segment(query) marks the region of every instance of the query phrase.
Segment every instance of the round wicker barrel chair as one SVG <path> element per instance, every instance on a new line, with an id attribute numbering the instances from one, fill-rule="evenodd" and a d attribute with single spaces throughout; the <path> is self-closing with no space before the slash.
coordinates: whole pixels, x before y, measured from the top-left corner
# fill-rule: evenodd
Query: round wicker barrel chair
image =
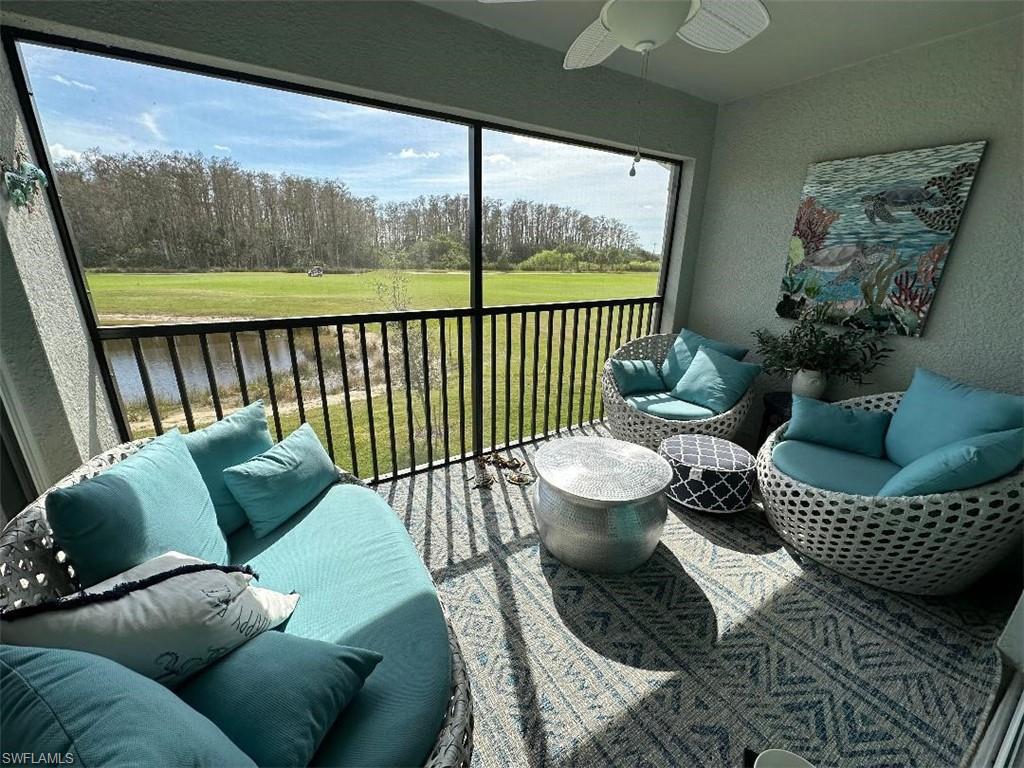
<path id="1" fill-rule="evenodd" d="M 671 436 L 681 434 L 704 434 L 728 439 L 735 435 L 750 409 L 753 398 L 753 387 L 729 410 L 706 419 L 688 420 L 675 420 L 665 419 L 642 412 L 627 403 L 620 393 L 611 369 L 611 362 L 606 362 L 602 376 L 603 396 L 607 426 L 612 435 L 619 439 L 641 445 L 657 451 L 662 441 Z M 677 334 L 658 334 L 643 337 L 629 341 L 610 355 L 610 359 L 631 360 L 651 360 L 660 368 L 676 338 Z"/>
<path id="2" fill-rule="evenodd" d="M 46 517 L 45 499 L 51 489 L 70 486 L 97 475 L 142 448 L 151 438 L 121 444 L 93 458 L 59 481 L 7 523 L 0 534 L 0 610 L 28 605 L 73 593 L 82 589 L 75 576 L 74 566 L 56 544 Z M 472 759 L 474 717 L 468 672 L 456 635 L 446 614 L 451 660 L 450 696 L 447 711 L 436 741 L 425 764 L 425 768 L 468 768 Z M 338 468 L 338 483 L 362 483 L 350 473 Z"/>
<path id="3" fill-rule="evenodd" d="M 965 490 L 920 496 L 894 497 L 861 496 L 812 487 L 783 473 L 772 461 L 772 451 L 782 438 L 788 422 L 774 431 L 759 451 L 756 466 L 765 512 L 772 527 L 786 543 L 802 554 L 846 576 L 893 591 L 919 595 L 946 595 L 965 588 L 998 561 L 1013 545 L 1024 527 L 1024 466 L 996 481 Z M 838 401 L 837 405 L 879 412 L 894 412 L 904 393 L 898 391 Z"/>

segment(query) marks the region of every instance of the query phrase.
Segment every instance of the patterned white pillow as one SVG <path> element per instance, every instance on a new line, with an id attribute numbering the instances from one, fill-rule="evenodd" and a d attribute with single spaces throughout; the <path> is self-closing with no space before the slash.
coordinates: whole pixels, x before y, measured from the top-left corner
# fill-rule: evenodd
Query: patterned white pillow
<path id="1" fill-rule="evenodd" d="M 172 688 L 183 680 L 255 636 L 284 622 L 294 610 L 299 594 L 288 595 L 249 585 L 254 575 L 247 566 L 222 566 L 170 551 L 76 594 L 42 604 L 6 611 L 0 615 L 0 641 L 15 645 L 72 649 L 102 655 Z"/>

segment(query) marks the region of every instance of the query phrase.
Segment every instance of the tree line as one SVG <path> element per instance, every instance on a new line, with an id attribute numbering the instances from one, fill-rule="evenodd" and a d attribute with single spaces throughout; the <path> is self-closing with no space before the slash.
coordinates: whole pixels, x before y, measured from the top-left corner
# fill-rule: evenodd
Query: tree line
<path id="1" fill-rule="evenodd" d="M 56 164 L 62 196 L 85 268 L 134 271 L 305 270 L 315 265 L 332 272 L 400 266 L 409 268 L 468 269 L 469 202 L 466 195 L 431 195 L 400 202 L 357 196 L 341 181 L 247 170 L 231 159 L 183 153 L 105 154 L 94 150 Z M 490 268 L 514 270 L 540 252 L 551 251 L 569 256 L 563 262 L 584 269 L 632 269 L 637 264 L 656 262 L 658 256 L 639 247 L 637 234 L 618 219 L 589 216 L 573 208 L 521 200 L 483 200 L 483 258 Z"/>

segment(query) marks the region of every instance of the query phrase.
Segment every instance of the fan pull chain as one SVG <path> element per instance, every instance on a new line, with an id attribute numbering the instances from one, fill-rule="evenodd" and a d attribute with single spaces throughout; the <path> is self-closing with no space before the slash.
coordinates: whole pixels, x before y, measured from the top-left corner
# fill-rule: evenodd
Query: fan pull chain
<path id="1" fill-rule="evenodd" d="M 642 108 L 647 85 L 647 76 L 649 55 L 650 51 L 645 51 L 642 53 L 641 74 L 640 73 L 641 82 L 636 106 L 637 126 L 637 130 L 635 146 L 635 152 L 629 174 L 630 177 L 636 177 L 636 164 L 642 160 L 640 149 L 642 122 Z"/>

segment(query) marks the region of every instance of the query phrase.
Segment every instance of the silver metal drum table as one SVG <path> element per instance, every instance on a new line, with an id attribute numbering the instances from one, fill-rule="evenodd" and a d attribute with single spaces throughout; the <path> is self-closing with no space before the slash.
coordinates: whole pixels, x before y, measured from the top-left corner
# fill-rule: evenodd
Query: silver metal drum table
<path id="1" fill-rule="evenodd" d="M 667 461 L 653 451 L 634 444 L 604 437 L 570 437 L 555 440 L 542 446 L 534 456 L 534 468 L 538 479 L 533 492 L 533 506 L 541 540 L 550 553 L 563 563 L 582 570 L 609 573 L 623 573 L 633 570 L 646 562 L 658 544 L 665 523 L 667 506 L 663 491 L 673 477 Z"/>

